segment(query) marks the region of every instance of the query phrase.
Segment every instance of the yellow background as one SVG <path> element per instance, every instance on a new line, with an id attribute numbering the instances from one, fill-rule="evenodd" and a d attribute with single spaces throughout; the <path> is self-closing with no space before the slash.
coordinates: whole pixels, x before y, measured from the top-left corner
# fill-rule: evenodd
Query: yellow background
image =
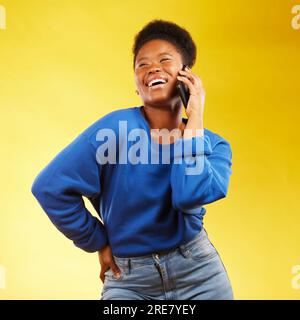
<path id="1" fill-rule="evenodd" d="M 99 299 L 102 285 L 98 277 L 100 269 L 97 254 L 89 254 L 77 248 L 57 231 L 30 192 L 34 177 L 58 152 L 94 121 L 113 110 L 140 105 L 141 101 L 135 93 L 131 48 L 134 36 L 146 23 L 155 18 L 171 20 L 186 28 L 195 40 L 198 50 L 197 61 L 192 70 L 202 78 L 206 91 L 205 126 L 230 141 L 233 151 L 233 170 L 228 197 L 206 207 L 205 226 L 212 241 L 219 251 L 231 279 L 236 299 L 300 299 L 300 290 L 292 287 L 292 267 L 300 264 L 299 169 L 300 46 L 300 31 L 291 27 L 293 1 L 186 1 L 182 4 L 172 0 L 167 1 L 33 0 L 0 0 L 7 13 L 6 30 L 0 30 L 0 111 L 1 154 L 0 251 L 0 265 L 6 269 L 6 287 L 0 290 L 0 299 Z"/>

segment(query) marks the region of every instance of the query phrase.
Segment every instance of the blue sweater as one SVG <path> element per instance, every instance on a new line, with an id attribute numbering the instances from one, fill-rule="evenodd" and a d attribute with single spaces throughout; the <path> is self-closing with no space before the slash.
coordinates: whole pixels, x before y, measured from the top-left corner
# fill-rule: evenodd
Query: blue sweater
<path id="1" fill-rule="evenodd" d="M 226 196 L 231 175 L 232 155 L 230 144 L 220 136 L 205 128 L 203 137 L 194 137 L 190 139 L 179 138 L 174 144 L 163 145 L 156 142 L 151 138 L 149 125 L 142 114 L 140 106 L 111 112 L 98 120 L 86 129 L 67 146 L 38 174 L 33 183 L 31 191 L 56 227 L 78 247 L 88 252 L 95 252 L 110 243 L 113 254 L 118 257 L 138 256 L 173 248 L 187 242 L 199 233 L 203 225 L 203 217 L 207 210 L 203 206 Z M 87 197 L 97 212 L 101 221 L 89 212 L 84 204 L 82 196 Z M 150 155 L 156 154 L 159 158 L 158 163 L 149 163 Z M 162 161 L 164 154 L 168 154 L 169 160 Z M 188 173 L 188 169 L 196 168 L 198 163 L 198 169 Z M 148 157 L 140 157 L 144 153 L 148 151 Z M 147 133 L 143 136 L 136 133 Z M 185 145 L 189 146 L 184 153 Z M 188 119 L 182 118 L 185 123 Z"/>

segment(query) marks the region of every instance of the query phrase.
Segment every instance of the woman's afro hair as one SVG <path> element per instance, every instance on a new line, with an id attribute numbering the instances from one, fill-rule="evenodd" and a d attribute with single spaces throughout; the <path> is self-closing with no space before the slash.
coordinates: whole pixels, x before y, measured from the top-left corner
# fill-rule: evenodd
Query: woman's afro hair
<path id="1" fill-rule="evenodd" d="M 194 64 L 196 59 L 196 46 L 193 40 L 188 31 L 174 23 L 173 22 L 155 19 L 151 21 L 146 25 L 143 28 L 134 38 L 134 43 L 132 48 L 133 56 L 133 68 L 135 65 L 136 57 L 141 47 L 147 42 L 154 39 L 160 39 L 168 41 L 177 47 L 182 57 L 183 63 L 184 64 L 191 68 Z"/>

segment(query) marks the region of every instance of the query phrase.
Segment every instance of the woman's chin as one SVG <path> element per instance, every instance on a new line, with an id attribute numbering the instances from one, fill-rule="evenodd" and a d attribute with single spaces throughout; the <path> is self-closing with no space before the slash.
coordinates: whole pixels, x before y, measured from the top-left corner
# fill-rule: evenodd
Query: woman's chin
<path id="1" fill-rule="evenodd" d="M 172 101 L 169 97 L 169 99 L 154 99 L 150 101 L 148 101 L 148 104 L 154 107 L 164 107 L 172 105 Z"/>

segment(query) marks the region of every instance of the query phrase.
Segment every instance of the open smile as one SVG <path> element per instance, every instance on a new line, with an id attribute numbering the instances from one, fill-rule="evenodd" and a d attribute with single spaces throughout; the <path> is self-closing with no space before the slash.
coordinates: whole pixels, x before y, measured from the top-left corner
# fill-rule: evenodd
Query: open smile
<path id="1" fill-rule="evenodd" d="M 157 84 L 149 87 L 150 90 L 154 90 L 164 88 L 165 87 L 167 83 L 159 83 L 161 84 Z"/>

